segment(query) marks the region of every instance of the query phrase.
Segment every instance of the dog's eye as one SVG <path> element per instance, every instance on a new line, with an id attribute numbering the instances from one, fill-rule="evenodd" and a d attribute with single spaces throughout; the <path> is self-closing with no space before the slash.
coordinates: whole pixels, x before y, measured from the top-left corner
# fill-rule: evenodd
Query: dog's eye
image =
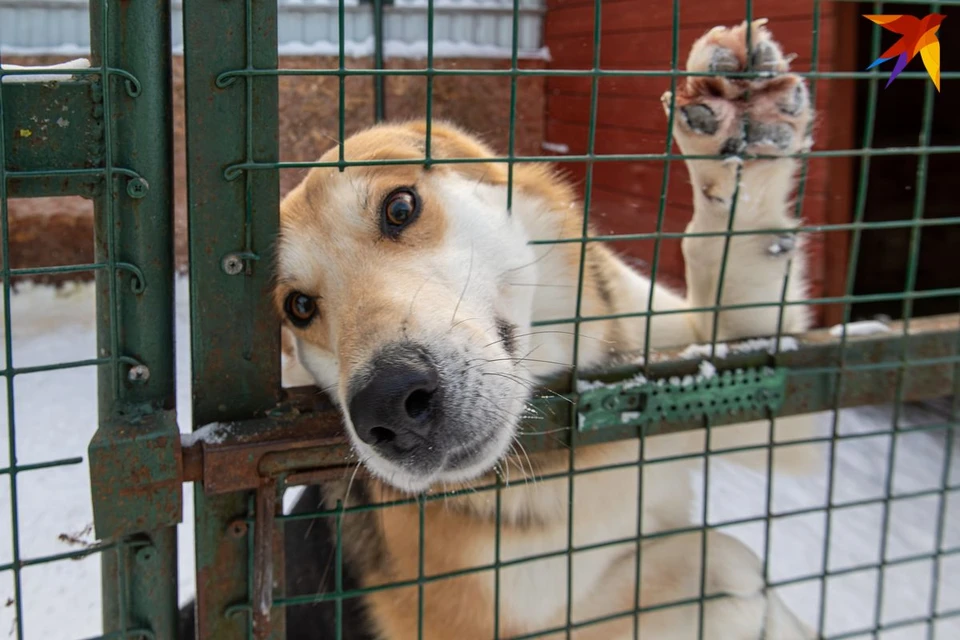
<path id="1" fill-rule="evenodd" d="M 300 292 L 295 291 L 289 294 L 286 299 L 284 305 L 286 314 L 294 325 L 300 327 L 306 327 L 317 313 L 317 305 L 315 299 Z"/>
<path id="2" fill-rule="evenodd" d="M 420 205 L 416 192 L 409 188 L 402 188 L 394 191 L 385 199 L 383 207 L 382 224 L 382 230 L 391 237 L 397 237 L 402 230 L 416 219 L 419 213 Z"/>

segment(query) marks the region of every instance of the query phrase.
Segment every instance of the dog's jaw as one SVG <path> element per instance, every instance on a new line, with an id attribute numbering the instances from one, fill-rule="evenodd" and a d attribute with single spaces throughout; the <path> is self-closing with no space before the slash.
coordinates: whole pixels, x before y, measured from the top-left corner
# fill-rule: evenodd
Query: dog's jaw
<path id="1" fill-rule="evenodd" d="M 444 490 L 456 489 L 457 485 L 475 480 L 493 469 L 507 452 L 515 436 L 516 426 L 506 422 L 493 432 L 494 440 L 470 457 L 466 465 L 447 468 L 448 460 L 444 460 L 434 472 L 427 474 L 418 472 L 412 473 L 408 470 L 381 457 L 372 448 L 357 437 L 355 429 L 349 423 L 349 417 L 344 418 L 348 422 L 347 431 L 360 463 L 376 477 L 401 492 L 413 495 L 424 494 L 440 488 Z"/>

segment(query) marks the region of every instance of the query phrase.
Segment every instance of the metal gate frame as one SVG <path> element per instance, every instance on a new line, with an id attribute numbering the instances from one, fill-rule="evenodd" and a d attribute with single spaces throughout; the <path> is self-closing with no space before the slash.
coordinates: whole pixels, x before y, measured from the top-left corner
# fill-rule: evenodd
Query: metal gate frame
<path id="1" fill-rule="evenodd" d="M 234 5 L 189 6 L 188 24 L 217 24 L 229 36 L 214 43 L 198 32 L 186 37 L 189 175 L 194 365 L 195 425 L 231 421 L 230 436 L 217 444 L 200 441 L 184 451 L 185 478 L 196 482 L 198 594 L 198 626 L 202 637 L 283 638 L 283 606 L 326 600 L 339 602 L 365 591 L 286 598 L 283 592 L 280 496 L 285 488 L 340 477 L 349 453 L 337 412 L 308 389 L 277 395 L 277 326 L 271 315 L 268 263 L 278 219 L 276 183 L 278 170 L 322 166 L 318 163 L 280 162 L 276 141 L 277 78 L 281 75 L 325 75 L 339 78 L 342 112 L 344 79 L 351 75 L 371 76 L 377 81 L 393 74 L 424 75 L 428 84 L 427 119 L 431 113 L 430 88 L 435 77 L 447 74 L 501 74 L 512 79 L 514 101 L 518 76 L 547 75 L 552 71 L 519 69 L 515 55 L 511 69 L 502 72 L 436 69 L 429 49 L 426 70 L 345 69 L 342 49 L 338 70 L 278 70 L 271 10 L 251 0 L 245 0 L 246 18 Z M 598 405 L 578 427 L 578 414 L 586 410 L 586 396 L 576 393 L 573 375 L 552 382 L 547 388 L 575 400 L 573 405 L 548 393 L 538 400 L 545 418 L 524 425 L 524 446 L 529 452 L 691 429 L 895 400 L 903 402 L 960 393 L 960 326 L 955 316 L 906 320 L 892 325 L 889 336 L 833 336 L 821 329 L 799 337 L 799 350 L 749 351 L 710 359 L 731 380 L 739 369 L 774 369 L 782 374 L 779 397 L 752 396 L 735 413 L 674 415 L 671 420 L 624 425 L 620 418 L 632 399 L 622 390 L 595 398 Z M 595 378 L 612 384 L 641 372 L 647 379 L 660 380 L 696 373 L 698 362 L 679 358 L 679 351 L 646 355 L 646 365 L 620 369 Z M 679 159 L 668 151 L 654 156 L 523 157 L 524 162 L 588 162 Z M 619 73 L 592 70 L 552 72 L 593 78 L 595 117 L 597 77 Z M 852 291 L 844 296 L 814 300 L 820 303 L 846 303 L 848 320 Z M 829 437 L 789 443 L 820 442 L 836 447 L 837 433 Z M 243 124 L 246 146 L 229 135 Z M 921 294 L 907 286 L 904 304 Z M 549 321 L 553 324 L 591 320 L 579 317 Z M 735 379 L 743 390 L 758 391 L 745 380 Z M 500 162 L 520 161 L 511 150 Z M 346 167 L 341 148 L 340 160 L 325 166 Z M 637 234 L 637 238 L 659 240 L 659 234 Z M 918 179 L 918 199 L 924 191 L 922 174 Z M 877 75 L 865 75 L 876 91 Z M 595 22 L 600 23 L 600 2 L 596 2 Z M 418 584 L 445 576 L 420 577 Z M 497 569 L 497 563 L 470 571 Z M 594 116 L 589 138 L 596 139 Z M 835 225 L 857 232 L 857 225 Z M 960 488 L 944 485 L 940 493 Z M 345 135 L 341 118 L 339 140 Z"/>
<path id="2" fill-rule="evenodd" d="M 3 286 L 7 346 L 5 368 L 10 430 L 11 468 L 3 470 L 10 478 L 15 528 L 17 475 L 35 468 L 16 464 L 13 405 L 15 375 L 38 371 L 98 365 L 99 428 L 89 447 L 92 497 L 98 543 L 85 550 L 22 562 L 15 537 L 13 570 L 18 639 L 23 637 L 20 571 L 31 564 L 101 553 L 103 573 L 103 638 L 175 638 L 177 631 L 177 528 L 182 509 L 180 440 L 175 418 L 173 308 L 173 153 L 170 26 L 166 1 L 127 3 L 97 0 L 91 3 L 92 67 L 67 72 L 68 81 L 44 82 L 16 76 L 48 75 L 39 70 L 0 70 L 0 76 L 15 78 L 0 85 L 0 200 L 3 228 Z M 15 368 L 12 359 L 10 331 L 11 277 L 94 270 L 97 296 L 97 358 L 33 368 Z M 8 198 L 77 195 L 94 200 L 94 264 L 14 269 L 9 264 Z M 45 467 L 76 463 L 68 459 Z"/>
<path id="3" fill-rule="evenodd" d="M 136 3 L 95 0 L 92 5 L 94 66 L 73 81 L 54 84 L 4 84 L 0 90 L 0 205 L 2 209 L 4 299 L 9 302 L 11 277 L 41 271 L 9 267 L 7 198 L 75 194 L 95 199 L 97 263 L 69 268 L 97 270 L 99 358 L 82 364 L 99 364 L 100 428 L 90 446 L 91 478 L 97 537 L 103 541 L 104 638 L 176 638 L 176 524 L 181 520 L 181 483 L 195 482 L 198 629 L 202 638 L 284 638 L 283 562 L 281 496 L 283 489 L 339 475 L 348 453 L 337 412 L 313 390 L 280 390 L 278 326 L 271 303 L 270 259 L 278 226 L 279 170 L 318 164 L 279 162 L 277 75 L 312 73 L 278 69 L 275 2 L 186 2 L 185 36 L 194 425 L 231 424 L 230 436 L 219 442 L 198 441 L 183 447 L 175 421 L 173 347 L 172 148 L 169 9 L 167 2 Z M 753 394 L 736 414 L 696 412 L 626 426 L 618 419 L 633 396 L 617 386 L 591 409 L 570 375 L 546 386 L 573 399 L 573 405 L 546 393 L 539 401 L 549 419 L 528 423 L 527 449 L 577 448 L 591 443 L 895 400 L 900 402 L 960 393 L 960 334 L 956 315 L 894 322 L 889 336 L 833 336 L 822 330 L 799 336 L 798 350 L 736 351 L 710 360 L 732 380 L 740 369 L 777 372 L 774 398 L 750 380 L 736 380 Z M 616 384 L 640 371 L 651 381 L 695 373 L 697 364 L 674 353 L 646 354 L 645 363 L 590 378 Z M 39 140 L 18 135 L 25 117 L 44 105 L 63 109 L 81 129 Z M 340 78 L 342 108 L 345 76 L 425 75 L 429 87 L 436 76 L 454 73 L 498 74 L 434 69 L 431 42 L 425 71 L 346 70 L 342 48 L 339 69 L 311 71 Z M 511 152 L 496 161 L 602 162 L 612 160 L 674 160 L 679 156 L 596 156 L 540 157 L 518 157 Z M 595 140 L 597 82 L 603 71 L 558 72 L 594 78 L 590 140 Z M 515 84 L 518 77 L 552 72 L 519 69 L 515 53 L 512 68 L 501 73 Z M 8 344 L 4 374 L 11 401 L 15 374 Z M 929 154 L 929 87 L 925 137 L 917 154 Z M 16 456 L 6 473 L 16 496 Z M 921 213 L 925 174 L 918 175 L 918 209 Z M 940 427 L 951 433 L 958 427 L 957 406 L 952 419 Z M 848 295 L 813 302 L 847 304 L 854 298 Z M 342 593 L 318 594 L 316 600 L 344 600 Z M 920 294 L 907 282 L 905 305 Z M 836 430 L 830 437 L 802 442 L 838 443 Z M 857 234 L 862 225 L 862 206 L 852 228 Z M 960 490 L 946 480 L 938 493 Z M 879 74 L 864 74 L 876 91 Z M 16 555 L 11 568 L 18 577 L 22 565 Z M 577 317 L 554 321 L 581 323 L 592 319 Z M 5 70 L 0 76 L 35 74 Z M 342 156 L 333 166 L 348 167 Z"/>

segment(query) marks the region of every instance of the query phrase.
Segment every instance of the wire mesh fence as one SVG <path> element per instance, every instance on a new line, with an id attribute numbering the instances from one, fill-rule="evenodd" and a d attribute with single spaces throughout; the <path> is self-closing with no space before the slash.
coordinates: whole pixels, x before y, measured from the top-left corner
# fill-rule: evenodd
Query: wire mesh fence
<path id="1" fill-rule="evenodd" d="M 788 265 L 776 300 L 729 302 L 728 269 L 740 238 L 781 239 L 784 227 L 737 224 L 743 168 L 784 158 L 740 152 L 728 215 L 720 227 L 691 233 L 676 229 L 673 188 L 689 189 L 684 162 L 730 161 L 730 155 L 681 153 L 673 141 L 684 83 L 699 76 L 765 81 L 763 70 L 687 70 L 685 33 L 785 12 L 772 2 L 724 3 L 716 12 L 691 0 L 674 0 L 638 17 L 667 25 L 669 49 L 653 64 L 607 60 L 607 42 L 632 31 L 604 17 L 625 3 L 549 2 L 546 16 L 579 9 L 587 44 L 577 63 L 524 66 L 519 45 L 521 1 L 514 0 L 509 67 L 498 69 L 438 65 L 434 0 L 427 0 L 426 56 L 421 68 L 393 68 L 378 54 L 369 68 L 355 68 L 346 49 L 347 2 L 339 5 L 337 67 L 286 69 L 278 58 L 276 3 L 245 2 L 184 5 L 187 172 L 189 200 L 193 435 L 179 441 L 174 421 L 172 171 L 169 11 L 164 5 L 124 9 L 106 0 L 93 6 L 93 63 L 89 69 L 69 69 L 58 84 L 23 82 L 52 70 L 0 70 L 0 212 L 2 216 L 6 395 L 11 556 L 0 567 L 11 583 L 11 630 L 17 638 L 32 637 L 21 581 L 32 566 L 103 556 L 104 638 L 281 638 L 303 632 L 304 621 L 325 621 L 321 637 L 362 638 L 375 625 L 390 637 L 639 637 L 675 610 L 690 624 L 679 637 L 711 638 L 711 604 L 729 598 L 705 570 L 719 532 L 745 541 L 759 559 L 764 594 L 775 593 L 821 638 L 949 638 L 959 631 L 960 473 L 955 457 L 960 375 L 957 316 L 919 317 L 917 307 L 933 299 L 955 311 L 960 281 L 930 285 L 921 257 L 931 235 L 956 232 L 960 217 L 931 198 L 931 164 L 960 152 L 960 138 L 935 126 L 937 101 L 949 93 L 958 72 L 944 70 L 940 94 L 923 71 L 903 71 L 894 86 L 923 96 L 912 140 L 891 146 L 874 145 L 887 71 L 823 70 L 824 49 L 837 58 L 843 14 L 949 13 L 952 3 L 810 3 L 809 56 L 792 72 L 808 84 L 810 100 L 828 121 L 841 107 L 820 97 L 830 82 L 854 83 L 865 91 L 851 146 L 800 150 L 793 232 L 841 239 L 838 285 L 793 298 Z M 313 390 L 282 390 L 272 267 L 283 173 L 322 168 L 349 175 L 365 168 L 481 165 L 505 170 L 505 210 L 518 209 L 518 171 L 549 162 L 578 177 L 582 225 L 565 237 L 532 239 L 530 247 L 575 247 L 576 293 L 571 310 L 531 319 L 529 331 L 570 331 L 572 357 L 534 391 L 518 437 L 519 448 L 488 481 L 411 496 L 369 479 L 343 436 L 340 413 Z M 61 459 L 20 463 L 15 406 L 19 381 L 29 375 L 77 367 L 98 367 L 100 427 L 89 451 L 97 543 L 66 553 L 26 555 L 19 525 L 24 477 L 82 462 L 82 450 Z M 342 142 L 323 161 L 279 160 L 278 83 L 325 76 L 338 82 L 336 141 L 348 140 L 349 79 L 371 79 L 377 89 L 373 121 L 393 116 L 384 86 L 393 79 L 414 78 L 424 86 L 422 157 L 356 159 Z M 653 285 L 637 310 L 589 311 L 584 293 L 593 246 L 641 247 L 651 283 L 666 278 L 670 242 L 721 238 L 718 283 L 706 305 L 672 309 L 657 306 Z M 12 313 L 17 277 L 81 271 L 96 272 L 98 345 L 88 359 L 19 366 Z M 80 194 L 96 203 L 95 262 L 45 267 L 11 265 L 8 205 L 15 197 Z M 435 91 L 446 77 L 498 78 L 509 86 L 503 154 L 478 158 L 444 152 Z M 525 155 L 518 151 L 519 84 L 528 79 L 573 81 L 587 107 L 571 150 Z M 652 82 L 669 93 L 665 120 L 656 120 L 658 149 L 611 147 L 608 82 Z M 593 224 L 609 206 L 610 178 L 617 164 L 657 168 L 651 227 L 595 232 Z M 181 482 L 194 481 L 196 550 L 197 594 L 195 617 L 177 631 L 176 538 Z M 696 484 L 689 519 L 657 527 L 646 521 L 643 506 L 657 471 L 691 463 Z M 580 364 L 593 325 L 641 318 L 639 346 L 621 366 L 598 372 Z M 883 221 L 869 216 L 873 163 L 885 157 L 910 158 L 912 206 Z M 852 163 L 849 210 L 824 222 L 803 220 L 814 163 L 836 171 L 840 161 Z M 863 264 L 885 259 L 862 251 L 865 235 L 905 233 L 903 277 L 894 289 L 866 293 L 857 286 Z M 694 559 L 692 591 L 657 600 L 645 576 L 659 549 L 680 539 Z M 519 546 L 513 541 L 536 526 L 504 510 L 518 493 L 540 499 L 550 490 L 565 521 L 560 536 Z M 612 478 L 610 492 L 637 496 L 627 526 L 585 534 L 576 522 L 595 507 L 591 478 Z M 681 314 L 709 318 L 701 345 L 657 345 L 655 328 Z M 473 562 L 440 554 L 461 529 L 447 523 L 484 504 Z M 721 318 L 773 310 L 772 336 L 728 335 Z M 814 476 L 796 480 L 775 473 L 782 458 L 805 447 L 825 463 Z M 858 335 L 856 305 L 882 304 L 897 311 L 880 334 Z M 657 454 L 657 436 L 703 432 L 697 452 Z M 616 606 L 613 584 L 585 573 L 596 556 L 626 567 L 615 593 L 630 593 Z M 819 308 L 838 328 L 795 335 L 792 316 Z M 762 420 L 764 437 L 749 444 L 724 444 L 728 425 Z M 577 610 L 585 590 L 606 593 L 611 603 L 600 615 Z M 590 452 L 612 441 L 630 455 L 600 464 Z M 813 434 L 793 431 L 795 417 L 816 412 L 822 421 Z M 730 463 L 753 453 L 763 459 L 758 472 L 734 472 Z M 659 117 L 660 104 L 641 99 L 638 128 Z M 878 27 L 866 39 L 872 61 L 889 45 Z M 355 554 L 365 531 L 378 540 L 360 548 L 378 557 L 372 562 Z M 54 109 L 84 129 L 54 128 Z M 448 610 L 441 603 L 451 593 L 474 594 Z M 551 452 L 563 462 L 546 470 L 533 464 Z M 391 623 L 384 612 L 399 603 L 408 617 Z M 304 484 L 296 509 L 281 507 Z M 853 414 L 850 407 L 885 404 Z"/>

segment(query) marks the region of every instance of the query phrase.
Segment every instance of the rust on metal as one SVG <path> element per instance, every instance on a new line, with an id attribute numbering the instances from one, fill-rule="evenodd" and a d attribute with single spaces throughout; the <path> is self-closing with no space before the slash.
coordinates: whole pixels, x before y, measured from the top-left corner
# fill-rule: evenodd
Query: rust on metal
<path id="1" fill-rule="evenodd" d="M 173 414 L 169 411 L 158 411 L 137 418 L 136 423 L 128 424 L 121 421 L 104 421 L 91 440 L 88 449 L 91 477 L 91 491 L 95 530 L 98 539 L 116 539 L 139 532 L 175 526 L 182 518 L 182 493 L 181 442 Z"/>
<path id="2" fill-rule="evenodd" d="M 239 423 L 223 442 L 215 443 L 201 441 L 184 448 L 185 456 L 191 462 L 185 466 L 185 478 L 202 484 L 206 493 L 213 495 L 258 488 L 263 476 L 278 476 L 286 472 L 320 466 L 342 465 L 349 459 L 350 449 L 343 436 L 339 414 L 330 407 L 315 412 L 303 413 L 292 419 L 259 419 Z M 268 460 L 267 466 L 272 472 L 264 475 L 260 469 L 264 459 Z M 313 453 L 305 458 L 299 452 L 308 449 Z"/>
<path id="3" fill-rule="evenodd" d="M 231 536 L 235 538 L 241 538 L 247 534 L 248 530 L 248 523 L 243 519 L 238 518 L 231 523 L 228 528 L 228 531 Z"/>
<path id="4" fill-rule="evenodd" d="M 182 458 L 183 482 L 202 482 L 203 478 L 203 452 L 202 447 L 195 445 L 191 446 L 181 446 Z"/>
<path id="5" fill-rule="evenodd" d="M 321 484 L 332 481 L 342 480 L 348 472 L 352 475 L 356 473 L 356 477 L 361 478 L 365 477 L 367 473 L 366 468 L 361 464 L 357 469 L 358 462 L 350 466 L 344 466 L 321 468 L 306 471 L 290 473 L 285 479 L 285 486 L 289 487 Z"/>
<path id="6" fill-rule="evenodd" d="M 270 615 L 273 602 L 273 536 L 277 503 L 277 481 L 272 478 L 265 478 L 257 489 L 254 534 L 253 610 L 253 631 L 255 640 L 267 640 L 271 634 L 271 620 Z"/>

